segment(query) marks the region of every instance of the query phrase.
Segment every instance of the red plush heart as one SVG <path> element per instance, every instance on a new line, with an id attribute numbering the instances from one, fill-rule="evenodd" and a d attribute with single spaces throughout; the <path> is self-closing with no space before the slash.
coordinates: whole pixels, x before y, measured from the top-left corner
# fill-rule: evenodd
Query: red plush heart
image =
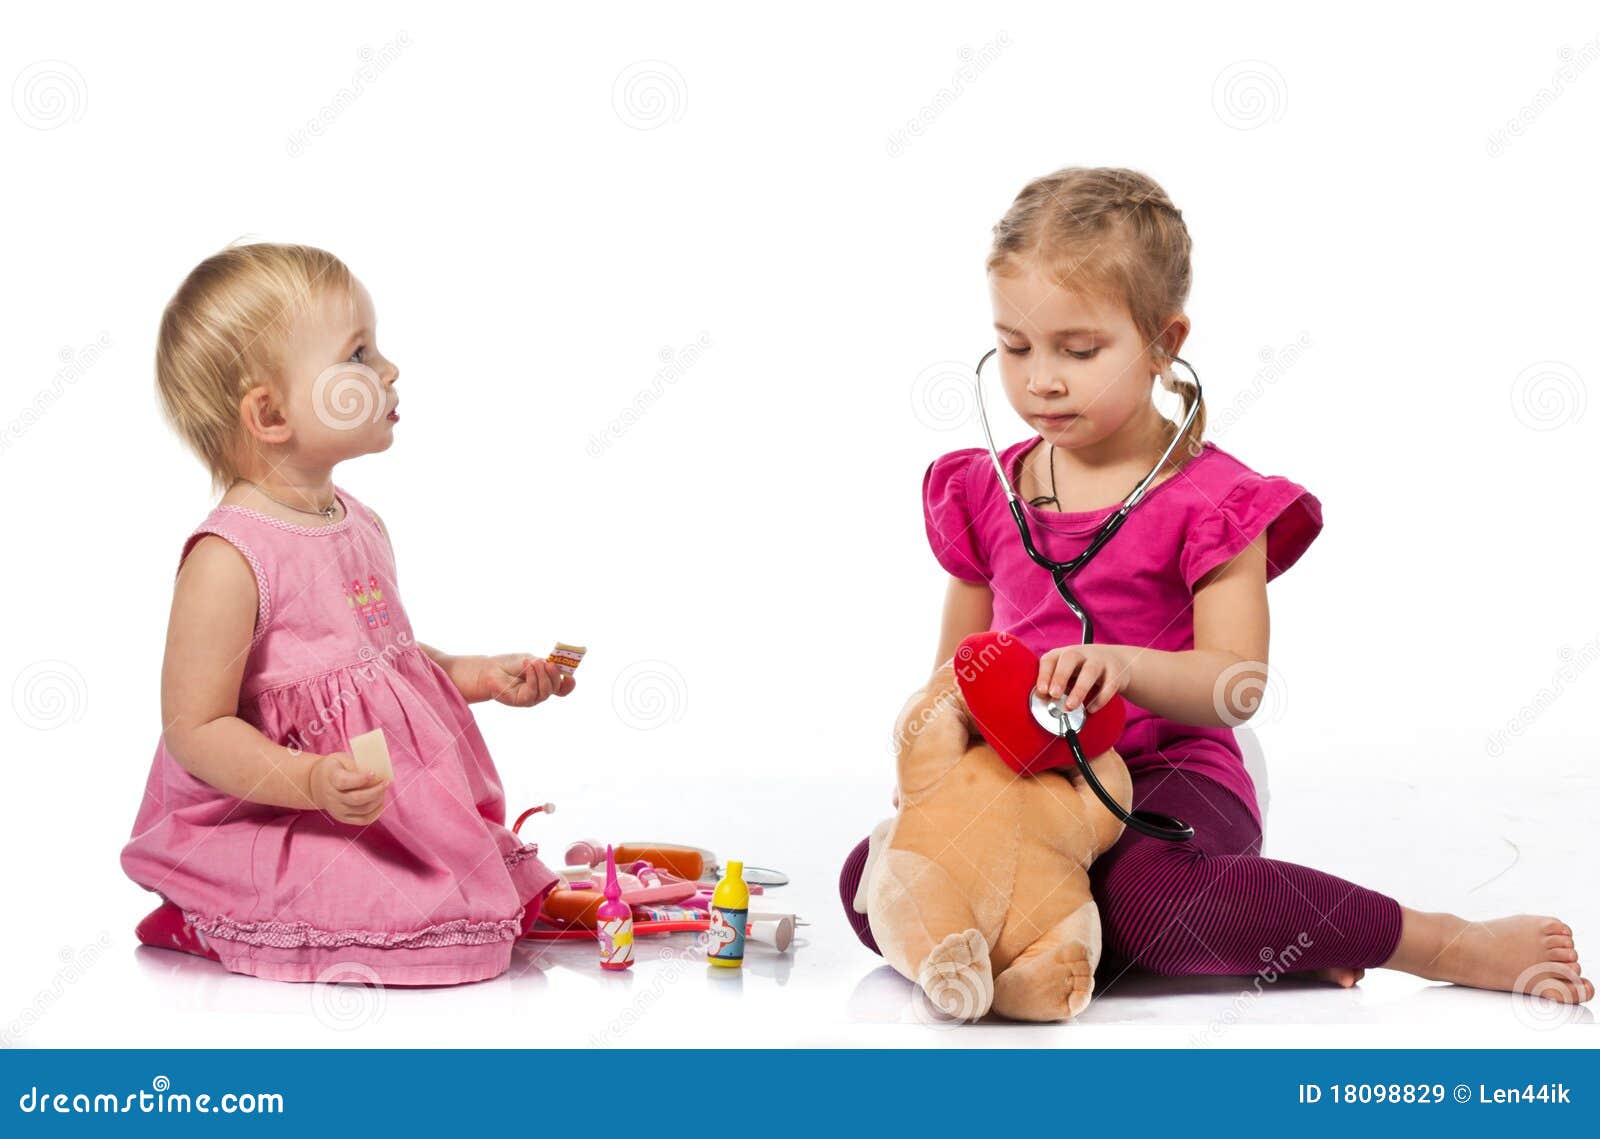
<path id="1" fill-rule="evenodd" d="M 1032 717 L 1029 699 L 1038 681 L 1039 659 L 1019 638 L 1005 633 L 988 630 L 963 639 L 953 659 L 958 684 L 982 736 L 1010 767 L 1025 776 L 1074 763 L 1068 743 L 1047 730 Z M 1103 707 L 1088 716 L 1078 736 L 1085 758 L 1092 759 L 1115 745 L 1125 725 L 1126 711 L 1121 695 L 1114 695 Z"/>

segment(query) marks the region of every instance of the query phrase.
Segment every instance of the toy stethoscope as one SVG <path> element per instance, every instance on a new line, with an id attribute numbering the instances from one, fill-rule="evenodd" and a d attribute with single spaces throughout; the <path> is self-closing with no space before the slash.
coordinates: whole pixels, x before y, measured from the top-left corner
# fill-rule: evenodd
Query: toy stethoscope
<path id="1" fill-rule="evenodd" d="M 1114 536 L 1150 486 L 1188 430 L 1201 405 L 1199 377 L 1188 362 L 1174 355 L 1168 358 L 1187 369 L 1197 392 L 1183 421 L 1159 460 L 1123 501 L 1120 507 L 1103 521 L 1084 550 L 1070 561 L 1055 561 L 1042 554 L 1035 545 L 1023 503 L 1013 487 L 999 455 L 988 420 L 983 399 L 983 370 L 999 349 L 991 349 L 982 356 L 976 368 L 974 386 L 979 417 L 989 453 L 1028 558 L 1051 574 L 1056 590 L 1082 626 L 1082 645 L 1093 643 L 1093 624 L 1087 611 L 1067 584 Z M 1178 842 L 1193 838 L 1194 828 L 1172 817 L 1147 810 L 1125 811 L 1102 785 L 1084 756 L 1078 734 L 1087 716 L 1082 706 L 1067 712 L 1056 698 L 1047 699 L 1031 690 L 1029 707 L 1034 719 L 1048 731 L 1066 741 L 1079 771 L 1102 804 L 1127 826 L 1150 837 Z"/>

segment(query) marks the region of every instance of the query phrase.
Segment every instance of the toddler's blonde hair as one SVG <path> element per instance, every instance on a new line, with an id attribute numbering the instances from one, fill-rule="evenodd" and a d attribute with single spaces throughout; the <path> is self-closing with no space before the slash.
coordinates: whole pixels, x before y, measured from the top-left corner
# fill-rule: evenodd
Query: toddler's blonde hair
<path id="1" fill-rule="evenodd" d="M 1146 344 L 1154 346 L 1172 316 L 1182 311 L 1191 285 L 1191 239 L 1181 214 L 1158 183 L 1139 171 L 1110 167 L 1069 167 L 1036 179 L 1023 188 L 994 230 L 993 242 L 985 267 L 998 276 L 1014 276 L 1031 263 L 1064 287 L 1125 305 Z M 1196 385 L 1176 372 L 1164 385 L 1182 396 L 1184 416 L 1197 401 L 1201 404 L 1182 445 L 1192 456 L 1200 451 L 1207 413 Z"/>
<path id="2" fill-rule="evenodd" d="M 223 491 L 240 476 L 241 449 L 246 437 L 240 415 L 240 400 L 256 384 L 276 385 L 282 378 L 282 352 L 294 319 L 325 289 L 354 290 L 351 272 L 339 258 L 321 249 L 296 244 L 238 242 L 205 259 L 189 273 L 162 313 L 156 356 L 156 382 L 163 408 L 174 428 L 210 471 L 215 488 Z"/>

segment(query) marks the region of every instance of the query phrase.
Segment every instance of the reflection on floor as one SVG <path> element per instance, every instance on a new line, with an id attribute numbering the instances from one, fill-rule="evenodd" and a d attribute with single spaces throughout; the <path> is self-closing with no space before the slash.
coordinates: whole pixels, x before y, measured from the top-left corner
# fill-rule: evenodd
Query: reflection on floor
<path id="1" fill-rule="evenodd" d="M 887 798 L 882 786 L 850 790 L 800 784 L 783 788 L 751 785 L 740 800 L 744 822 L 721 823 L 731 851 L 788 870 L 795 884 L 771 892 L 765 902 L 809 919 L 788 955 L 755 945 L 741 972 L 709 968 L 692 933 L 640 938 L 637 967 L 622 975 L 601 972 L 591 944 L 519 944 L 510 972 L 495 980 L 457 988 L 381 989 L 272 983 L 230 974 L 214 963 L 133 945 L 130 930 L 148 903 L 133 887 L 115 892 L 121 912 L 90 914 L 67 896 L 50 915 L 58 934 L 11 971 L 9 1043 L 27 1046 L 607 1046 L 744 1045 L 1197 1047 L 1371 1045 L 1394 1047 L 1592 1044 L 1593 1012 L 1529 998 L 1457 989 L 1375 969 L 1356 989 L 1256 978 L 1162 979 L 1131 972 L 1103 986 L 1085 1013 L 1071 1025 L 1018 1025 L 995 1020 L 953 1027 L 930 1015 L 914 988 L 856 942 L 839 911 L 835 873 L 844 853 L 875 820 L 871 811 L 839 809 L 839 803 Z M 1333 782 L 1274 794 L 1267 852 L 1343 874 L 1424 909 L 1449 909 L 1479 918 L 1520 911 L 1558 913 L 1576 929 L 1581 950 L 1600 934 L 1594 856 L 1572 815 L 1593 823 L 1594 780 L 1559 789 L 1522 789 L 1512 802 L 1464 786 L 1457 803 L 1397 782 L 1357 788 Z M 622 833 L 658 834 L 663 810 L 694 818 L 694 795 L 655 788 L 647 798 L 607 801 L 606 818 Z M 804 829 L 765 826 L 780 811 L 809 819 Z M 570 820 L 575 833 L 601 833 L 600 818 Z M 1330 830 L 1329 819 L 1361 820 L 1358 832 Z"/>

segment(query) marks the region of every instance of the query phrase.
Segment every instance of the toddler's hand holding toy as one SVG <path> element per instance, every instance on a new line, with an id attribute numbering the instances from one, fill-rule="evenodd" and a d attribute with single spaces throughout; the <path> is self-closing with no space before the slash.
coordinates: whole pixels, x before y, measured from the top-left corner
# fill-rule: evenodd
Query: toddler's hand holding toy
<path id="1" fill-rule="evenodd" d="M 1036 689 L 1041 697 L 1058 698 L 1065 694 L 1064 708 L 1070 712 L 1092 697 L 1086 708 L 1087 713 L 1095 713 L 1126 686 L 1128 669 L 1126 646 L 1091 644 L 1065 646 L 1048 651 L 1041 659 Z"/>
<path id="2" fill-rule="evenodd" d="M 314 805 L 340 822 L 356 826 L 365 826 L 378 819 L 386 805 L 386 794 L 389 781 L 376 772 L 363 769 L 350 754 L 340 752 L 321 756 L 310 770 L 309 791 Z"/>
<path id="3" fill-rule="evenodd" d="M 547 660 L 526 654 L 505 654 L 496 656 L 463 658 L 461 662 L 461 675 L 464 679 L 463 692 L 468 701 L 492 699 L 514 707 L 532 707 L 553 696 L 566 697 L 575 687 L 575 677 L 563 673 L 557 665 Z"/>

